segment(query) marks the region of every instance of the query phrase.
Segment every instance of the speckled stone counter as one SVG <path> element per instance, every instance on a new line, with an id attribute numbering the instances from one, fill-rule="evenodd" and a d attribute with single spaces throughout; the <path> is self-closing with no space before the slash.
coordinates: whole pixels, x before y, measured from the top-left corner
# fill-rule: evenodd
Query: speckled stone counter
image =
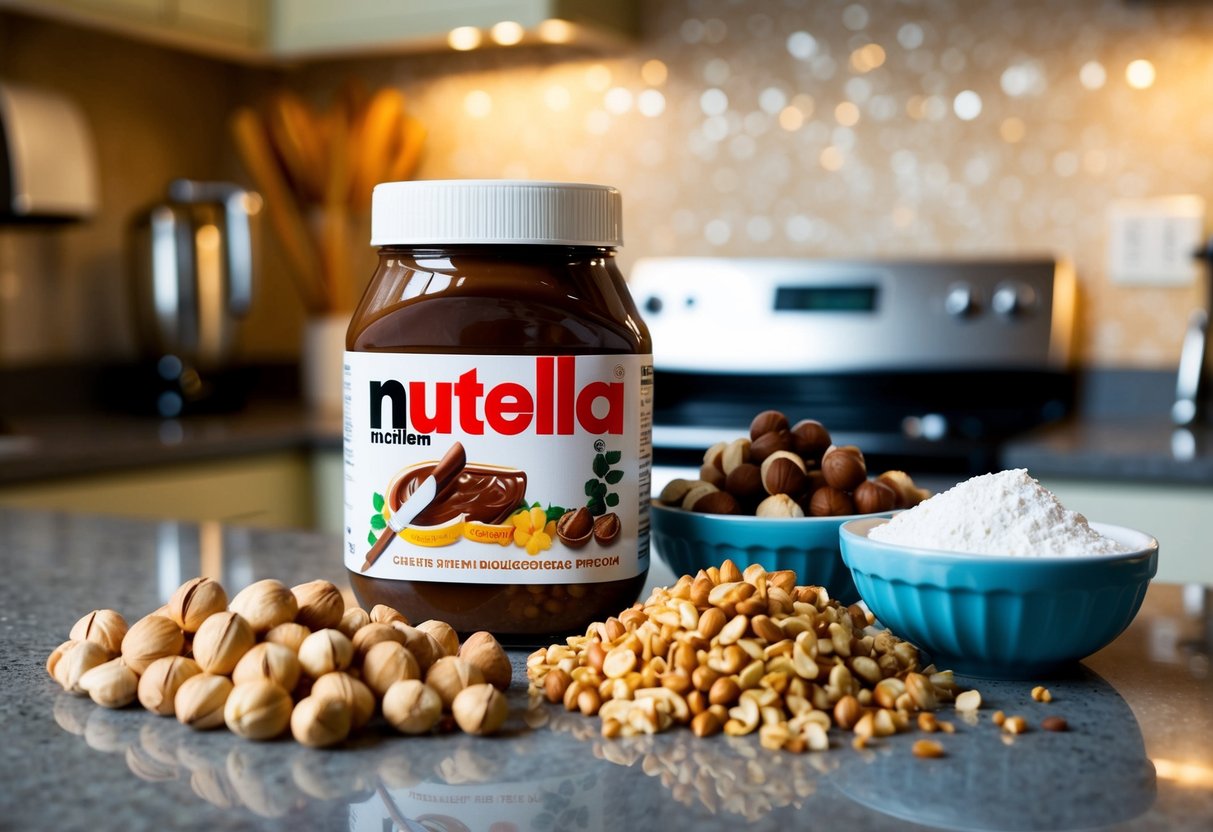
<path id="1" fill-rule="evenodd" d="M 755 737 L 696 739 L 686 729 L 635 740 L 602 740 L 593 721 L 548 705 L 528 706 L 518 652 L 509 729 L 500 737 L 445 736 L 407 739 L 379 729 L 336 751 L 309 751 L 288 740 L 257 745 L 223 732 L 201 734 L 136 709 L 110 712 L 60 692 L 43 670 L 44 659 L 83 611 L 109 605 L 134 617 L 161 605 L 181 580 L 203 572 L 236 587 L 268 575 L 290 582 L 323 576 L 343 583 L 336 539 L 317 535 L 0 510 L 0 557 L 7 573 L 0 591 L 0 664 L 4 679 L 0 710 L 0 828 L 117 830 L 208 829 L 320 829 L 499 832 L 646 829 L 1037 829 L 1208 829 L 1213 819 L 1213 691 L 1208 620 L 1185 612 L 1178 587 L 1154 586 L 1135 624 L 1115 642 L 1065 678 L 1050 681 L 1053 704 L 1032 703 L 1027 683 L 978 683 L 987 704 L 975 725 L 956 718 L 957 734 L 942 737 L 948 756 L 926 761 L 909 754 L 916 734 L 893 737 L 862 753 L 835 735 L 831 752 L 796 755 L 764 751 Z M 1024 715 L 1035 727 L 1047 713 L 1064 716 L 1073 730 L 1063 735 L 1036 730 L 1015 738 L 1003 737 L 988 717 L 995 707 Z"/>

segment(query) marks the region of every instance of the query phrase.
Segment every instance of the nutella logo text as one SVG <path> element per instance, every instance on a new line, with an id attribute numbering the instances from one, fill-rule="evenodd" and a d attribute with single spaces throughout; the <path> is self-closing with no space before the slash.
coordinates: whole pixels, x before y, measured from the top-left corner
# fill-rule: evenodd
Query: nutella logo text
<path id="1" fill-rule="evenodd" d="M 419 434 L 449 434 L 456 428 L 468 435 L 482 435 L 487 431 L 501 435 L 518 435 L 532 429 L 535 435 L 572 435 L 578 429 L 594 435 L 623 435 L 625 385 L 620 382 L 591 381 L 578 389 L 576 382 L 576 356 L 534 358 L 534 378 L 525 383 L 503 382 L 487 388 L 479 379 L 477 368 L 468 369 L 454 380 L 434 382 L 389 380 L 369 382 L 371 430 L 383 432 L 384 401 L 390 402 L 392 431 L 404 437 L 409 429 Z"/>

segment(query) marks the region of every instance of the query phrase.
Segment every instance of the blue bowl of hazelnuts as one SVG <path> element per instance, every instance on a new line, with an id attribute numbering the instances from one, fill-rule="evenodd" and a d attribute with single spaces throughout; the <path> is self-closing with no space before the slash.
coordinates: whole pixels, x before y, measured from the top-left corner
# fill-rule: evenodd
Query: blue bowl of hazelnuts
<path id="1" fill-rule="evenodd" d="M 730 559 L 742 567 L 757 563 L 769 571 L 789 569 L 796 571 L 800 584 L 824 586 L 831 596 L 846 604 L 860 598 L 841 556 L 838 531 L 845 522 L 861 517 L 887 517 L 930 496 L 901 471 L 888 471 L 870 479 L 862 453 L 856 446 L 834 446 L 828 430 L 818 421 L 805 419 L 793 425 L 783 413 L 771 409 L 758 414 L 751 423 L 749 435 L 708 447 L 697 480 L 673 479 L 653 501 L 651 516 L 652 541 L 656 553 L 677 574 L 692 574 Z"/>

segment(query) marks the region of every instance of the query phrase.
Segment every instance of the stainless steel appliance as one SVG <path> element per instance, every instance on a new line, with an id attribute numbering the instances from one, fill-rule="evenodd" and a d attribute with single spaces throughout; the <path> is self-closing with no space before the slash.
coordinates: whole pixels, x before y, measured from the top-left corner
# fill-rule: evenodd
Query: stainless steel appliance
<path id="1" fill-rule="evenodd" d="M 176 416 L 188 403 L 205 401 L 214 395 L 214 379 L 229 366 L 236 347 L 239 323 L 250 307 L 254 285 L 255 219 L 261 208 L 260 196 L 232 184 L 174 180 L 169 187 L 169 200 L 146 210 L 135 218 L 131 238 L 133 295 L 142 349 L 156 364 L 156 371 L 164 387 L 156 406 L 163 416 Z"/>
<path id="2" fill-rule="evenodd" d="M 655 489 L 671 465 L 696 466 L 704 448 L 717 441 L 744 434 L 755 411 L 777 407 L 793 418 L 819 418 L 839 440 L 861 445 L 873 469 L 900 467 L 915 473 L 972 474 L 993 468 L 999 445 L 1006 437 L 1066 414 L 1072 399 L 1071 349 L 1076 301 L 1072 270 L 1052 259 L 967 261 L 662 258 L 637 261 L 629 283 L 653 335 L 656 391 L 654 419 Z"/>

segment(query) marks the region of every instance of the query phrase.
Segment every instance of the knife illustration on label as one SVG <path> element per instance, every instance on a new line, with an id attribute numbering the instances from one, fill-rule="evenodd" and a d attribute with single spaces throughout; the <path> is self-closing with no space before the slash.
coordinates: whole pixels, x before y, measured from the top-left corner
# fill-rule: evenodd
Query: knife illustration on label
<path id="1" fill-rule="evenodd" d="M 386 527 L 367 554 L 361 571 L 366 572 L 388 548 L 402 530 L 454 482 L 466 467 L 466 452 L 461 443 L 456 442 L 441 458 L 432 471 L 388 518 Z"/>

